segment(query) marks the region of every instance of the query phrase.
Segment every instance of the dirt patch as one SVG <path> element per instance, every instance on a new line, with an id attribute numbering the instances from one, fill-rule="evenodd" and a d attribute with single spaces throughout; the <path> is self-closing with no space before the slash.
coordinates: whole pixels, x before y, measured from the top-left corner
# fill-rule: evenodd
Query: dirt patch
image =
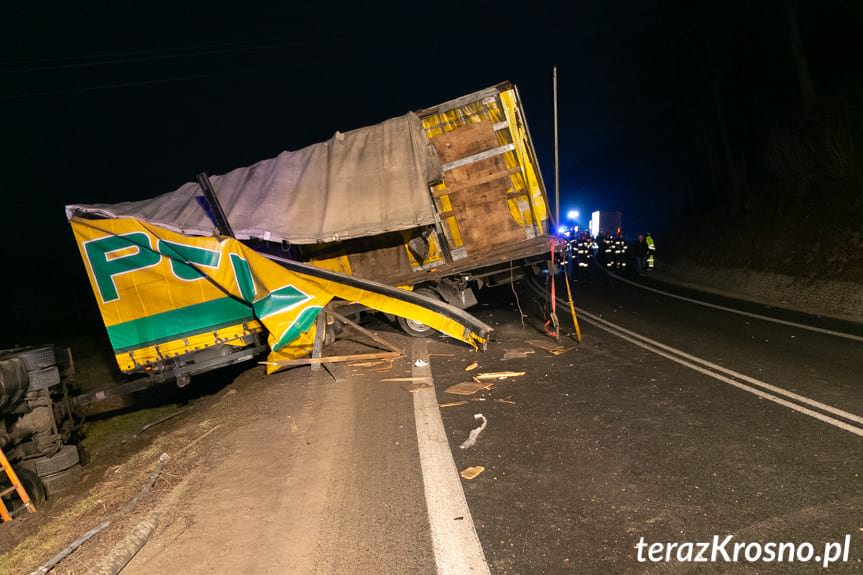
<path id="1" fill-rule="evenodd" d="M 61 574 L 87 573 L 91 564 L 126 535 L 128 529 L 143 517 L 154 502 L 169 492 L 196 468 L 205 464 L 210 453 L 205 447 L 208 441 L 223 434 L 252 414 L 253 406 L 244 399 L 263 378 L 263 368 L 251 366 L 215 395 L 118 414 L 85 424 L 83 446 L 90 460 L 80 481 L 73 487 L 40 506 L 39 513 L 21 517 L 2 526 L 0 572 L 19 573 L 28 572 L 43 564 L 71 542 L 106 520 L 113 519 L 112 525 L 97 535 L 51 572 Z M 156 467 L 161 453 L 168 453 L 170 459 L 151 491 L 134 509 L 119 517 L 114 515 L 139 493 Z M 148 429 L 141 429 L 178 411 L 183 412 Z"/>
<path id="2" fill-rule="evenodd" d="M 247 363 L 200 376 L 182 391 L 168 384 L 138 395 L 135 405 L 120 404 L 120 410 L 84 421 L 82 446 L 89 459 L 82 476 L 75 486 L 40 506 L 37 514 L 22 516 L 0 526 L 0 573 L 28 573 L 42 565 L 89 530 L 108 520 L 113 522 L 63 561 L 51 572 L 62 575 L 90 573 L 96 564 L 120 545 L 134 527 L 147 518 L 158 505 L 161 524 L 173 523 L 176 514 L 171 503 L 189 489 L 188 479 L 220 458 L 230 456 L 225 451 L 226 438 L 244 424 L 275 408 L 272 402 L 281 400 L 281 394 L 273 395 L 272 385 L 303 383 L 309 380 L 309 368 L 305 366 L 287 370 L 275 376 L 265 377 L 263 366 Z M 106 359 L 94 352 L 79 362 L 78 371 L 85 374 L 83 387 L 90 389 L 104 387 L 113 366 L 98 364 Z M 374 351 L 363 336 L 347 332 L 339 342 L 327 348 L 327 353 L 366 353 Z M 163 453 L 168 454 L 169 460 L 150 491 L 133 509 L 123 510 L 149 480 Z M 328 378 L 326 371 L 320 371 L 321 377 Z"/>

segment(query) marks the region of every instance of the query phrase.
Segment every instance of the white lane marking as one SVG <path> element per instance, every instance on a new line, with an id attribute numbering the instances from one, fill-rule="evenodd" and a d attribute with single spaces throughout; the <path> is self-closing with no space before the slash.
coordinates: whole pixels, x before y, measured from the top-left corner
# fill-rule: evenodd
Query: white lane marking
<path id="1" fill-rule="evenodd" d="M 642 348 L 718 380 L 753 394 L 809 416 L 849 432 L 863 437 L 863 429 L 846 422 L 826 415 L 766 392 L 733 380 L 715 371 L 727 374 L 789 398 L 833 414 L 848 420 L 863 423 L 863 418 L 857 415 L 817 401 L 780 387 L 769 384 L 705 360 L 626 329 L 579 308 L 575 308 L 578 314 L 597 327 Z M 529 284 L 532 290 L 539 295 L 544 295 L 538 287 Z M 567 303 L 561 298 L 557 298 L 562 303 Z M 699 363 L 707 367 L 701 367 L 695 363 Z"/>
<path id="2" fill-rule="evenodd" d="M 583 315 L 589 322 L 604 330 L 633 344 L 713 378 L 793 410 L 857 435 L 863 437 L 863 428 L 861 428 L 790 401 L 737 381 L 694 363 L 696 362 L 793 399 L 852 421 L 863 422 L 863 418 L 853 414 L 758 380 L 712 363 L 632 332 L 587 312 L 579 310 L 578 313 Z M 677 358 L 673 353 L 680 354 Z"/>
<path id="3" fill-rule="evenodd" d="M 489 568 L 470 513 L 460 479 L 443 426 L 434 385 L 413 393 L 413 404 L 426 503 L 437 570 L 438 575 L 489 574 Z M 428 361 L 427 342 L 419 340 L 412 342 L 412 376 L 425 377 L 433 383 L 430 366 L 416 367 L 417 359 Z"/>
<path id="4" fill-rule="evenodd" d="M 815 332 L 857 341 L 863 341 L 863 336 L 846 333 L 780 319 L 744 311 L 675 294 L 640 284 L 606 270 L 608 274 L 618 280 L 654 293 L 703 306 L 761 320 Z"/>
<path id="5" fill-rule="evenodd" d="M 629 336 L 640 340 L 650 345 L 661 349 L 729 376 L 736 378 L 810 406 L 857 423 L 863 424 L 863 417 L 840 409 L 774 385 L 765 382 L 690 354 L 647 337 L 622 327 L 588 312 L 578 310 L 578 313 L 583 315 L 600 327 L 604 324 L 610 328 L 618 331 Z"/>

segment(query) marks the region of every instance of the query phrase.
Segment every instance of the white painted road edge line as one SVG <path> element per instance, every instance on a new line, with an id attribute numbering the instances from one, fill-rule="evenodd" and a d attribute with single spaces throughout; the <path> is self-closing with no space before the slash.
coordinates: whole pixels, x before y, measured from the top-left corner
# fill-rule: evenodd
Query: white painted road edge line
<path id="1" fill-rule="evenodd" d="M 437 571 L 438 575 L 489 574 L 489 568 L 470 513 L 462 486 L 444 429 L 428 359 L 427 341 L 417 340 L 412 343 L 412 376 L 426 378 L 431 385 L 413 393 L 413 405 L 426 504 Z M 418 358 L 427 364 L 422 367 L 416 365 Z"/>
<path id="2" fill-rule="evenodd" d="M 703 306 L 761 320 L 775 323 L 806 330 L 825 334 L 857 341 L 863 341 L 863 336 L 846 333 L 789 321 L 753 313 L 744 311 L 675 294 L 651 287 L 629 280 L 607 270 L 606 273 L 618 280 L 654 293 Z"/>

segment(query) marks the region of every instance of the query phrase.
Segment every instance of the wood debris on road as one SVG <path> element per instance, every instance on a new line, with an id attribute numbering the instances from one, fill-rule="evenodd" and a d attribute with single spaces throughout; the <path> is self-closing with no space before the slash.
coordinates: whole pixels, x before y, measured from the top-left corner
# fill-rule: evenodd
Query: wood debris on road
<path id="1" fill-rule="evenodd" d="M 514 348 L 512 349 L 504 349 L 504 355 L 503 360 L 518 359 L 522 359 L 527 357 L 527 356 L 535 353 L 535 350 L 531 348 Z"/>
<path id="2" fill-rule="evenodd" d="M 559 356 L 572 348 L 556 344 L 554 344 L 544 340 L 525 340 L 525 342 L 549 353 L 555 356 Z"/>
<path id="3" fill-rule="evenodd" d="M 485 466 L 471 466 L 466 468 L 460 472 L 461 477 L 467 480 L 471 480 L 475 478 L 485 471 Z"/>
<path id="4" fill-rule="evenodd" d="M 494 384 L 493 382 L 489 383 L 479 382 L 473 381 L 475 382 L 462 382 L 449 387 L 443 391 L 446 393 L 457 395 L 471 395 L 480 391 L 486 391 L 491 389 Z"/>
<path id="5" fill-rule="evenodd" d="M 500 372 L 487 372 L 478 374 L 472 378 L 476 382 L 480 382 L 492 380 L 501 380 L 525 375 L 527 373 L 523 371 L 502 371 Z"/>

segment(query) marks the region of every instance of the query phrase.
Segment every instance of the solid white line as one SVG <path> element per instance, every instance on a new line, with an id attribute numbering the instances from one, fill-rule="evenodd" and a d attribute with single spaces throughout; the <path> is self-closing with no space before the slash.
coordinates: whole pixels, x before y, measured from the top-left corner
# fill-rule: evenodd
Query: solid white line
<path id="1" fill-rule="evenodd" d="M 857 435 L 863 437 L 863 429 L 808 408 L 739 382 L 711 371 L 705 368 L 665 352 L 658 350 L 647 344 L 623 334 L 601 324 L 587 319 L 598 327 L 631 343 L 708 376 L 793 410 Z"/>
<path id="2" fill-rule="evenodd" d="M 426 503 L 437 570 L 438 575 L 489 574 L 489 568 L 471 516 L 442 422 L 430 366 L 416 367 L 418 358 L 428 363 L 427 342 L 416 339 L 412 344 L 412 376 L 428 378 L 432 385 L 413 393 L 413 404 Z"/>
<path id="3" fill-rule="evenodd" d="M 703 306 L 756 319 L 829 335 L 857 341 L 863 341 L 863 336 L 846 333 L 780 319 L 744 311 L 675 294 L 651 287 L 632 281 L 607 270 L 604 270 L 611 276 L 618 280 L 654 293 Z"/>
<path id="4" fill-rule="evenodd" d="M 802 413 L 846 431 L 863 437 L 863 428 L 848 423 L 763 391 L 721 375 L 723 373 L 742 380 L 788 398 L 857 423 L 863 423 L 863 417 L 831 406 L 777 386 L 769 384 L 746 375 L 702 359 L 629 330 L 576 307 L 577 314 L 597 327 L 642 348 L 718 380 L 798 412 Z M 535 286 L 529 284 L 536 294 L 545 295 Z M 561 298 L 557 298 L 562 303 L 567 303 Z"/>
<path id="5" fill-rule="evenodd" d="M 840 409 L 774 385 L 765 382 L 690 354 L 647 337 L 622 327 L 583 310 L 576 311 L 602 328 L 604 324 L 610 327 L 606 331 L 616 330 L 631 337 L 642 341 L 649 345 L 663 350 L 729 376 L 736 378 L 807 405 L 863 425 L 863 417 Z M 622 335 L 618 334 L 622 338 L 632 341 Z"/>

